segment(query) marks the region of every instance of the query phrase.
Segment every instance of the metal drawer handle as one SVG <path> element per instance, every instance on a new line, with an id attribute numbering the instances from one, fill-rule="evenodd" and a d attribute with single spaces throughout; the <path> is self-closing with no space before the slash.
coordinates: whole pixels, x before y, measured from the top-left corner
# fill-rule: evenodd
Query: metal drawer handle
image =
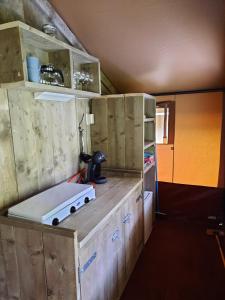
<path id="1" fill-rule="evenodd" d="M 117 229 L 112 235 L 112 242 L 113 242 L 119 239 L 119 229 Z"/>
<path id="2" fill-rule="evenodd" d="M 123 222 L 125 224 L 130 223 L 131 215 L 131 213 L 129 213 L 124 217 Z"/>
<path id="3" fill-rule="evenodd" d="M 97 256 L 97 252 L 94 252 L 93 254 L 83 266 L 80 270 L 80 273 L 84 273 L 96 258 Z"/>

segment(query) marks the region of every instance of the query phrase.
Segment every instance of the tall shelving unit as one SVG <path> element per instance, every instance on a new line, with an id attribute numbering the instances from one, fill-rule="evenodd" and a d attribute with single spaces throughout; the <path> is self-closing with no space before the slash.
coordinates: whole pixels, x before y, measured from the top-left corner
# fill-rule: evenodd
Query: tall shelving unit
<path id="1" fill-rule="evenodd" d="M 91 104 L 91 110 L 95 117 L 95 124 L 91 126 L 92 150 L 95 151 L 101 150 L 105 153 L 107 160 L 104 165 L 108 168 L 120 169 L 137 170 L 142 171 L 143 175 L 143 191 L 144 197 L 148 192 L 148 197 L 143 201 L 147 208 L 144 207 L 144 212 L 146 216 L 148 231 L 145 233 L 146 241 L 151 231 L 152 218 L 154 220 L 154 214 L 152 213 L 155 209 L 155 179 L 156 167 L 154 159 L 151 163 L 144 163 L 145 152 L 150 153 L 154 158 L 155 154 L 155 125 L 156 103 L 155 98 L 150 95 L 141 93 L 125 94 L 104 96 L 92 99 Z"/>

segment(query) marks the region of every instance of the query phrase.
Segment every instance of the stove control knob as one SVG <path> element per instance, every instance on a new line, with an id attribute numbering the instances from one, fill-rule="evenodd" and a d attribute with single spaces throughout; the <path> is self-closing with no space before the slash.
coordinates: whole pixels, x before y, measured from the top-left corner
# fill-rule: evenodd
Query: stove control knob
<path id="1" fill-rule="evenodd" d="M 90 202 L 90 201 L 89 197 L 86 197 L 84 201 L 86 204 Z"/>
<path id="2" fill-rule="evenodd" d="M 70 212 L 71 214 L 76 212 L 76 210 L 75 206 L 73 206 L 70 208 Z"/>
<path id="3" fill-rule="evenodd" d="M 54 218 L 52 222 L 53 227 L 54 226 L 57 226 L 59 223 L 59 219 L 58 218 Z"/>

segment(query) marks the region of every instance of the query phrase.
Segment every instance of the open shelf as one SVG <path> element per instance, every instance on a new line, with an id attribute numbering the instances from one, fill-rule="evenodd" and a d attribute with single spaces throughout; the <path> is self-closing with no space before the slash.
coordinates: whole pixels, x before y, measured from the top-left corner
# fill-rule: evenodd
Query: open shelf
<path id="1" fill-rule="evenodd" d="M 145 150 L 154 145 L 155 145 L 155 141 L 144 141 L 144 150 Z"/>
<path id="2" fill-rule="evenodd" d="M 100 71 L 100 64 L 98 59 L 90 56 L 81 54 L 74 51 L 72 51 L 73 72 L 73 75 L 79 73 L 77 72 L 87 74 L 91 77 L 92 81 L 87 84 L 77 83 L 73 79 L 73 88 L 79 91 L 83 91 L 99 94 L 101 93 Z"/>
<path id="3" fill-rule="evenodd" d="M 148 172 L 151 168 L 155 166 L 155 162 L 154 162 L 150 164 L 144 164 L 144 174 Z"/>
<path id="4" fill-rule="evenodd" d="M 98 59 L 50 36 L 19 21 L 15 21 L 0 25 L 0 63 L 1 67 L 0 72 L 0 86 L 6 88 L 25 88 L 37 91 L 47 91 L 66 94 L 66 93 L 75 95 L 79 98 L 88 98 L 100 96 L 101 91 L 100 68 L 100 64 Z M 27 61 L 26 58 L 31 55 L 38 58 L 40 65 L 45 65 L 52 64 L 54 68 L 62 72 L 64 79 L 64 86 L 60 86 L 44 84 L 28 81 Z M 73 73 L 81 71 L 90 74 L 93 80 L 87 85 L 81 88 L 74 87 Z"/>

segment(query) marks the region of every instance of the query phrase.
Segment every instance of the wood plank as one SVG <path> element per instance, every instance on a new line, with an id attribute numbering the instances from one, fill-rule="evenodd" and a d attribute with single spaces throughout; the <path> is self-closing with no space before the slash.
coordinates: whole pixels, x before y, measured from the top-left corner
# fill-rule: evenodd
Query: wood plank
<path id="1" fill-rule="evenodd" d="M 144 138 L 144 100 L 143 96 L 138 95 L 136 96 L 125 95 L 125 112 L 126 118 L 125 129 L 126 157 L 126 168 L 129 169 L 143 170 L 144 158 L 143 140 Z"/>
<path id="2" fill-rule="evenodd" d="M 27 91 L 8 90 L 10 112 L 11 116 L 12 131 L 16 166 L 16 170 L 18 187 L 19 199 L 23 199 L 39 191 L 38 172 L 38 162 L 37 149 L 35 129 L 33 125 L 33 98 L 31 93 Z"/>
<path id="3" fill-rule="evenodd" d="M 80 123 L 84 114 L 83 122 L 81 123 L 81 127 L 84 131 L 83 130 L 84 142 L 84 152 L 90 154 L 91 154 L 91 126 L 93 125 L 87 125 L 86 119 L 86 115 L 90 113 L 90 100 L 86 99 L 79 99 L 79 101 L 76 101 L 76 128 L 78 129 Z M 79 132 L 78 130 L 78 134 L 79 136 Z"/>
<path id="4" fill-rule="evenodd" d="M 15 230 L 15 238 L 16 248 L 18 267 L 20 278 L 21 299 L 26 300 L 47 299 L 47 291 L 45 273 L 44 258 L 43 249 L 42 232 L 34 230 L 29 230 L 22 228 L 17 227 Z"/>
<path id="5" fill-rule="evenodd" d="M 54 185 L 55 181 L 54 174 L 53 147 L 52 133 L 51 110 L 51 104 L 48 102 L 34 101 L 32 107 L 32 121 L 34 132 L 37 157 L 37 166 L 38 178 L 38 189 L 41 190 L 48 188 L 50 186 Z"/>
<path id="6" fill-rule="evenodd" d="M 0 72 L 0 83 L 4 83 L 21 81 L 24 80 L 23 66 L 22 61 L 22 56 L 21 51 L 20 40 L 19 29 L 17 28 L 9 28 L 11 29 L 7 29 L 0 31 L 0 63 L 1 67 Z"/>
<path id="7" fill-rule="evenodd" d="M 13 149 L 12 136 L 10 119 L 8 101 L 7 95 L 7 91 L 3 89 L 0 89 L 0 188 L 0 209 L 9 205 L 17 201 L 18 197 L 16 177 L 14 156 Z"/>
<path id="8" fill-rule="evenodd" d="M 93 151 L 97 151 L 99 150 L 103 151 L 106 156 L 106 160 L 109 156 L 108 137 L 108 111 L 107 98 L 103 97 L 102 97 L 98 99 L 97 98 L 92 100 L 91 106 L 92 108 L 92 112 L 95 116 L 95 121 L 94 125 L 91 126 L 92 148 Z M 103 164 L 106 168 L 108 165 L 107 161 Z"/>
<path id="9" fill-rule="evenodd" d="M 77 172 L 79 168 L 79 155 L 80 153 L 79 148 L 79 144 L 78 129 L 76 125 L 76 112 L 75 101 L 69 101 L 71 102 L 64 103 L 63 106 L 63 116 L 62 123 L 64 134 L 64 141 L 62 144 L 63 149 L 65 154 L 65 160 L 64 165 L 65 163 L 66 178 L 68 178 Z"/>
<path id="10" fill-rule="evenodd" d="M 4 256 L 3 248 L 2 244 L 1 231 L 1 226 L 0 229 L 0 264 L 1 268 L 0 269 L 0 300 L 3 300 L 8 299 L 7 281 L 6 276 L 6 266 Z"/>
<path id="11" fill-rule="evenodd" d="M 51 109 L 51 116 L 53 132 L 52 131 L 53 139 L 53 155 L 54 165 L 55 183 L 58 183 L 66 179 L 67 177 L 65 163 L 66 159 L 65 146 L 65 134 L 63 126 L 64 113 L 63 110 L 64 106 L 62 102 L 56 103 L 57 102 L 52 102 Z"/>
<path id="12" fill-rule="evenodd" d="M 125 103 L 124 100 L 124 96 L 119 96 L 115 98 L 109 97 L 107 101 L 108 105 L 108 151 L 108 161 L 107 165 L 113 168 L 125 168 L 125 116 L 124 107 Z"/>
<path id="13" fill-rule="evenodd" d="M 46 277 L 48 292 L 48 300 L 54 300 L 63 299 L 72 300 L 76 299 L 76 295 L 78 287 L 76 286 L 77 281 L 76 274 L 77 276 L 77 271 L 75 267 L 76 259 L 76 233 L 74 239 L 66 237 L 58 236 L 48 233 L 44 233 L 43 236 L 44 249 L 45 261 L 46 273 Z"/>
<path id="14" fill-rule="evenodd" d="M 20 279 L 16 250 L 15 232 L 13 226 L 10 226 L 1 224 L 0 226 L 1 236 L 1 242 L 3 255 L 4 259 L 5 273 L 6 277 L 7 289 L 8 299 L 22 300 L 20 296 L 21 291 L 20 288 Z"/>

